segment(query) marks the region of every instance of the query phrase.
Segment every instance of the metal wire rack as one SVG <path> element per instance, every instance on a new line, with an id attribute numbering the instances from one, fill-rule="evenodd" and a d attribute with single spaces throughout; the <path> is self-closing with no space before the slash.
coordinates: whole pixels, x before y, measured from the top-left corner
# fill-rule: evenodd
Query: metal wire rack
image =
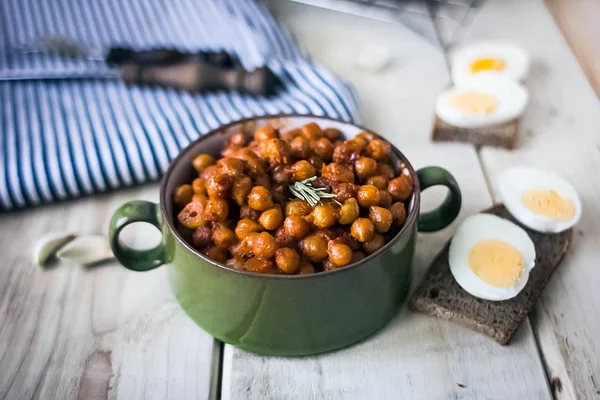
<path id="1" fill-rule="evenodd" d="M 483 0 L 291 0 L 297 2 L 348 13 L 383 21 L 401 23 L 432 43 L 437 44 L 446 49 L 452 45 L 458 38 L 462 30 L 471 23 Z"/>

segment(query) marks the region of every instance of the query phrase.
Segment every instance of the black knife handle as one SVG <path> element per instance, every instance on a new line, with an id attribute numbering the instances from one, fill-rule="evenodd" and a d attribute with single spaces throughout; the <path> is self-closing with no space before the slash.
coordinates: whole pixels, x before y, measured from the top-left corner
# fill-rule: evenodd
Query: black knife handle
<path id="1" fill-rule="evenodd" d="M 186 53 L 173 49 L 160 48 L 138 51 L 123 47 L 112 47 L 109 51 L 106 57 L 106 63 L 119 66 L 127 64 L 137 64 L 142 66 L 155 65 L 167 65 L 181 63 L 190 59 L 200 59 L 216 66 L 231 68 L 241 66 L 240 62 L 225 51 L 209 52 L 211 51 L 204 51 L 196 53 Z"/>
<path id="2" fill-rule="evenodd" d="M 141 66 L 137 64 L 124 64 L 121 68 L 122 78 L 127 84 L 136 85 L 151 85 L 168 87 L 191 92 L 207 92 L 223 90 L 228 91 L 236 91 L 256 96 L 269 96 L 276 92 L 278 85 L 278 78 L 265 66 L 249 72 L 242 69 L 226 68 L 219 67 L 197 58 L 170 65 L 151 65 Z"/>

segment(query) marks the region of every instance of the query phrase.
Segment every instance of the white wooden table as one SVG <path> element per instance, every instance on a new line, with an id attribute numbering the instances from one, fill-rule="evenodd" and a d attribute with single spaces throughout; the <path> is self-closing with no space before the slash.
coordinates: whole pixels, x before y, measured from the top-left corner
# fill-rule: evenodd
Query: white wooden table
<path id="1" fill-rule="evenodd" d="M 431 144 L 429 137 L 435 96 L 449 81 L 442 53 L 405 28 L 281 1 L 274 2 L 273 10 L 317 60 L 355 84 L 361 97 L 364 123 L 398 145 L 417 167 L 435 163 L 452 171 L 464 191 L 464 205 L 459 220 L 492 204 L 496 196 L 492 179 L 508 165 L 525 164 L 557 171 L 573 182 L 583 199 L 584 217 L 577 227 L 571 251 L 553 276 L 531 317 L 523 323 L 510 345 L 503 347 L 483 336 L 446 322 L 402 309 L 386 328 L 360 345 L 321 356 L 301 358 L 260 357 L 217 342 L 183 315 L 171 293 L 164 267 L 148 273 L 134 273 L 115 265 L 86 270 L 72 264 L 44 272 L 32 266 L 30 245 L 44 232 L 63 230 L 105 233 L 112 212 L 123 202 L 134 199 L 158 200 L 157 185 L 18 213 L 0 216 L 0 399 L 140 399 L 200 399 L 209 398 L 240 399 L 600 399 L 600 178 L 600 105 L 575 58 L 540 0 L 488 1 L 462 39 L 496 38 L 511 40 L 529 49 L 535 61 L 529 82 L 532 101 L 522 124 L 519 149 L 512 152 L 454 144 Z M 353 65 L 359 49 L 377 42 L 392 47 L 396 63 L 379 75 L 357 70 Z M 431 259 L 456 228 L 456 223 L 438 234 L 420 234 L 414 268 L 414 282 L 418 282 Z M 434 206 L 443 194 L 432 188 L 424 197 L 425 208 Z M 137 226 L 138 242 L 145 243 L 154 232 Z"/>

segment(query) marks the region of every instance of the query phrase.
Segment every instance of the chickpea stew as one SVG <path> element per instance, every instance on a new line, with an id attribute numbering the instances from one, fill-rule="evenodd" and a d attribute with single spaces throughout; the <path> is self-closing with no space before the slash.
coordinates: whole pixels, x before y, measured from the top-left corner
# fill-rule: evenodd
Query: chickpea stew
<path id="1" fill-rule="evenodd" d="M 314 122 L 286 132 L 281 132 L 269 125 L 261 127 L 250 136 L 241 131 L 233 134 L 223 149 L 220 158 L 209 154 L 199 154 L 192 161 L 197 176 L 190 182 L 177 187 L 172 194 L 177 218 L 177 230 L 189 244 L 211 259 L 234 269 L 271 274 L 310 274 L 346 267 L 379 250 L 399 232 L 406 220 L 408 203 L 413 193 L 414 185 L 408 171 L 401 165 L 397 173 L 392 165 L 391 144 L 365 131 L 346 141 L 338 129 L 322 128 Z"/>

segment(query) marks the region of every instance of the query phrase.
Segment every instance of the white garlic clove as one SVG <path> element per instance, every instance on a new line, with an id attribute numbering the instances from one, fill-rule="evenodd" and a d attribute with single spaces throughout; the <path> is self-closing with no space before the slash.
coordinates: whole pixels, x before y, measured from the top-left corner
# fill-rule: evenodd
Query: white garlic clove
<path id="1" fill-rule="evenodd" d="M 63 260 L 67 260 L 86 266 L 97 264 L 114 258 L 108 239 L 104 236 L 100 235 L 86 235 L 84 236 L 80 236 L 63 247 L 57 252 L 57 256 Z"/>
<path id="2" fill-rule="evenodd" d="M 75 234 L 66 232 L 50 232 L 41 237 L 36 244 L 34 250 L 34 262 L 41 267 L 45 267 L 56 255 L 59 250 L 64 246 L 75 239 L 77 237 Z"/>

